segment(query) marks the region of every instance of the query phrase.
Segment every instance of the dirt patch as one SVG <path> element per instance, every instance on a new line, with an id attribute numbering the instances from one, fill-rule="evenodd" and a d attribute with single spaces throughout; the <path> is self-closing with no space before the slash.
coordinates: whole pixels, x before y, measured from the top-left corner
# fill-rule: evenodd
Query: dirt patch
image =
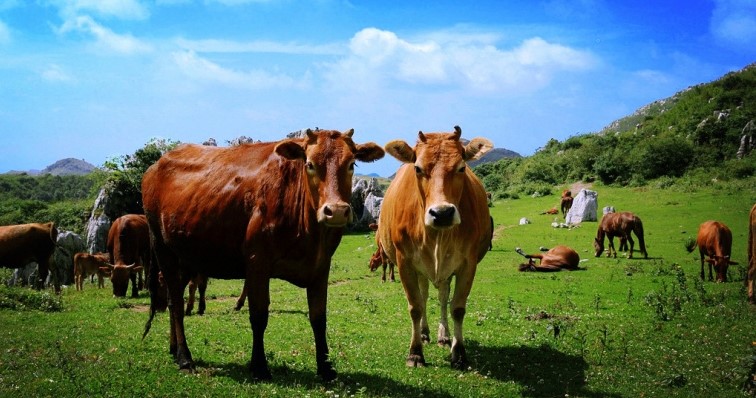
<path id="1" fill-rule="evenodd" d="M 145 313 L 149 312 L 150 308 L 150 306 L 148 305 L 134 305 L 131 309 L 132 311 L 140 313 Z"/>
<path id="2" fill-rule="evenodd" d="M 574 197 L 578 193 L 583 189 L 592 189 L 593 183 L 588 183 L 581 181 L 580 181 L 573 183 L 569 188 L 573 195 Z"/>

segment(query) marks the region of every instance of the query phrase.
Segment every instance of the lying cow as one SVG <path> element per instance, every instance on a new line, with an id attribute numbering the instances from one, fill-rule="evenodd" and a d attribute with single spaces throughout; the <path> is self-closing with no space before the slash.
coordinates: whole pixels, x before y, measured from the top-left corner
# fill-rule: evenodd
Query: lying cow
<path id="1" fill-rule="evenodd" d="M 716 221 L 706 221 L 700 225 L 696 242 L 691 246 L 687 248 L 689 253 L 693 251 L 698 245 L 700 255 L 701 269 L 700 276 L 703 281 L 705 279 L 704 266 L 704 262 L 709 263 L 709 280 L 712 280 L 712 266 L 716 271 L 716 282 L 727 282 L 727 270 L 730 265 L 737 265 L 738 263 L 731 260 L 732 234 L 730 229 L 723 223 Z"/>
<path id="2" fill-rule="evenodd" d="M 90 254 L 85 252 L 75 253 L 73 258 L 74 266 L 74 279 L 77 292 L 78 291 L 83 290 L 83 281 L 89 276 L 96 275 L 98 280 L 98 288 L 104 288 L 104 278 L 109 276 L 111 274 L 105 271 L 110 269 L 108 266 L 109 257 L 108 253 L 100 253 Z"/>
<path id="3" fill-rule="evenodd" d="M 554 272 L 564 270 L 585 270 L 579 267 L 580 258 L 577 252 L 569 247 L 562 245 L 558 245 L 544 253 L 526 255 L 520 248 L 516 248 L 515 251 L 529 260 L 528 263 L 520 264 L 519 271 Z M 540 259 L 540 265 L 535 265 L 534 259 Z"/>
<path id="4" fill-rule="evenodd" d="M 44 224 L 36 223 L 5 226 L 0 226 L 0 267 L 9 268 L 21 268 L 32 262 L 36 262 L 38 266 L 38 277 L 34 287 L 39 289 L 43 287 L 49 273 L 51 257 L 54 251 L 58 232 L 53 222 Z M 56 284 L 55 291 L 59 293 L 60 287 Z"/>

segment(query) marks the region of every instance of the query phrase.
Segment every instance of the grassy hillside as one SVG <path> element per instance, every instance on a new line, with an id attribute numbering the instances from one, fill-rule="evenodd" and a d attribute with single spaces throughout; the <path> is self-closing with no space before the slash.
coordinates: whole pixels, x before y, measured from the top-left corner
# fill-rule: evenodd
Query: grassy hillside
<path id="1" fill-rule="evenodd" d="M 339 380 L 323 385 L 315 375 L 314 344 L 308 321 L 305 292 L 279 280 L 272 283 L 271 317 L 266 334 L 266 352 L 275 380 L 260 384 L 250 379 L 246 368 L 252 348 L 248 314 L 231 310 L 242 281 L 210 280 L 207 314 L 187 318 L 187 334 L 197 368 L 195 374 L 180 373 L 168 353 L 168 315 L 160 313 L 145 341 L 140 340 L 149 299 L 143 294 L 137 299 L 114 299 L 110 290 L 87 283 L 82 293 L 67 287 L 61 297 L 19 298 L 18 289 L 0 288 L 0 396 L 28 397 L 129 396 L 164 397 L 241 396 L 380 397 L 563 396 L 580 397 L 727 397 L 750 396 L 756 353 L 752 344 L 756 310 L 746 303 L 742 277 L 746 260 L 747 214 L 756 199 L 755 190 L 719 182 L 705 189 L 686 190 L 595 186 L 600 204 L 633 211 L 643 219 L 650 259 L 593 258 L 591 244 L 598 224 L 590 222 L 573 229 L 552 229 L 552 217 L 539 213 L 559 203 L 556 196 L 500 200 L 491 209 L 495 222 L 494 248 L 480 264 L 467 309 L 465 336 L 472 366 L 465 372 L 450 370 L 448 349 L 426 345 L 427 369 L 407 369 L 404 364 L 410 337 L 410 319 L 400 283 L 379 283 L 380 275 L 368 272 L 367 262 L 375 247 L 372 234 L 347 235 L 335 254 L 330 278 L 328 339 Z M 682 245 L 702 221 L 712 219 L 723 221 L 733 230 L 733 258 L 742 265 L 730 268 L 731 283 L 700 281 L 697 253 L 688 254 Z M 565 243 L 578 251 L 587 270 L 546 274 L 516 272 L 522 258 L 512 250 L 519 246 L 528 252 Z M 439 316 L 435 290 L 431 288 L 429 317 L 433 330 Z M 518 226 L 519 218 L 528 217 L 533 224 Z M 10 304 L 21 301 L 27 303 L 25 310 Z"/>

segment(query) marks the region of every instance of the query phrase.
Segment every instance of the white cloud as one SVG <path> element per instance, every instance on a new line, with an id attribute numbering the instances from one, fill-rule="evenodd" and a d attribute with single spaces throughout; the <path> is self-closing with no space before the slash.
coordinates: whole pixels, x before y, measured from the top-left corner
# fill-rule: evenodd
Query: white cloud
<path id="1" fill-rule="evenodd" d="M 207 39 L 205 40 L 191 40 L 180 38 L 175 41 L 180 48 L 197 52 L 226 53 L 269 53 L 292 54 L 325 55 L 335 55 L 344 54 L 345 50 L 342 46 L 329 44 L 321 45 L 306 45 L 294 43 L 281 43 L 269 41 L 261 41 L 243 42 L 224 40 Z"/>
<path id="2" fill-rule="evenodd" d="M 500 49 L 494 45 L 494 35 L 477 35 L 455 40 L 445 35 L 430 36 L 431 40 L 411 41 L 400 38 L 392 32 L 371 28 L 367 28 L 355 34 L 350 43 L 350 55 L 330 66 L 329 77 L 335 84 L 355 88 L 373 89 L 394 81 L 400 84 L 441 85 L 482 92 L 509 91 L 534 91 L 547 86 L 558 73 L 569 71 L 581 71 L 593 68 L 598 62 L 595 56 L 589 52 L 551 43 L 536 37 L 524 41 L 517 47 L 510 49 Z"/>
<path id="3" fill-rule="evenodd" d="M 748 49 L 752 49 L 756 39 L 756 1 L 750 0 L 718 0 L 714 9 L 710 23 L 710 28 L 713 36 L 725 44 Z"/>
<path id="4" fill-rule="evenodd" d="M 96 14 L 101 16 L 112 17 L 128 20 L 143 20 L 149 18 L 149 10 L 138 0 L 49 0 L 48 3 L 58 7 L 62 16 L 66 19 L 70 19 L 79 15 L 83 12 Z"/>
<path id="5" fill-rule="evenodd" d="M 66 21 L 58 31 L 61 34 L 73 31 L 88 33 L 95 37 L 97 45 L 102 48 L 107 50 L 126 55 L 131 54 L 147 52 L 152 50 L 151 46 L 128 34 L 120 35 L 101 25 L 88 16 L 79 16 Z"/>
<path id="6" fill-rule="evenodd" d="M 225 68 L 219 65 L 199 56 L 194 51 L 181 51 L 172 53 L 174 64 L 179 67 L 183 74 L 197 82 L 208 83 L 219 83 L 227 86 L 246 89 L 288 88 L 303 89 L 309 86 L 309 75 L 305 75 L 300 81 L 289 76 L 272 74 L 264 71 L 255 70 L 251 71 L 237 71 Z"/>
<path id="7" fill-rule="evenodd" d="M 59 65 L 55 64 L 51 64 L 41 73 L 42 79 L 52 82 L 59 82 L 68 83 L 76 80 L 63 70 Z"/>

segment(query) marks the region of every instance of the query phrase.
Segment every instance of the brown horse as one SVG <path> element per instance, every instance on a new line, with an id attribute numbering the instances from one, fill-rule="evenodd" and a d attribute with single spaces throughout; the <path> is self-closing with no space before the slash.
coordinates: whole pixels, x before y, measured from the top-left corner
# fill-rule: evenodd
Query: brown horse
<path id="1" fill-rule="evenodd" d="M 569 190 L 565 190 L 562 192 L 560 205 L 561 211 L 563 216 L 566 216 L 567 212 L 571 209 L 573 202 L 573 198 L 571 195 L 571 191 Z"/>
<path id="2" fill-rule="evenodd" d="M 608 236 L 609 248 L 607 252 L 607 257 L 617 256 L 613 241 L 614 236 L 619 237 L 621 241 L 625 240 L 629 241 L 630 246 L 628 258 L 632 258 L 634 246 L 634 242 L 631 236 L 631 232 L 634 232 L 639 242 L 639 247 L 645 258 L 649 258 L 646 250 L 643 232 L 643 226 L 640 218 L 630 212 L 622 212 L 618 213 L 609 213 L 603 216 L 597 232 L 597 236 L 594 241 L 595 255 L 597 258 L 604 252 L 604 237 Z"/>
<path id="3" fill-rule="evenodd" d="M 542 254 L 525 254 L 520 248 L 516 248 L 515 251 L 529 260 L 528 263 L 519 265 L 519 271 L 552 272 L 559 271 L 563 269 L 568 270 L 586 270 L 583 268 L 579 267 L 580 258 L 578 253 L 571 248 L 563 245 L 559 245 Z M 540 259 L 540 265 L 535 265 L 534 259 Z"/>

